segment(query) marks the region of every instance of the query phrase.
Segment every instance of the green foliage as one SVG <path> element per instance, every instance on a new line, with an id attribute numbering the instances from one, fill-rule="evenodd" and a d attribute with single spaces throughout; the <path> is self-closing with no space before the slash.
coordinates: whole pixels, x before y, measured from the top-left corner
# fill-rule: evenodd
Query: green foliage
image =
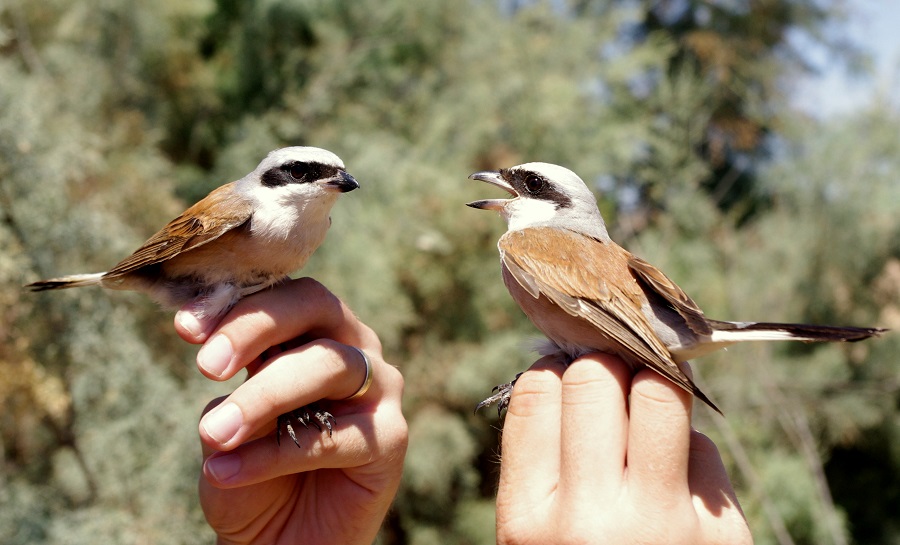
<path id="1" fill-rule="evenodd" d="M 0 7 L 0 281 L 0 441 L 5 469 L 0 474 L 0 541 L 7 543 L 143 542 L 193 543 L 212 539 L 197 505 L 197 416 L 207 401 L 235 386 L 213 384 L 193 371 L 193 349 L 174 339 L 169 318 L 138 296 L 92 291 L 23 295 L 21 284 L 60 273 L 102 270 L 125 255 L 185 205 L 246 172 L 269 150 L 286 144 L 312 144 L 337 151 L 363 186 L 337 205 L 328 239 L 302 274 L 316 277 L 347 301 L 384 341 L 387 358 L 403 370 L 411 438 L 404 481 L 381 543 L 488 543 L 493 541 L 493 503 L 499 441 L 494 413 L 472 415 L 473 405 L 534 360 L 527 341 L 536 334 L 500 282 L 495 243 L 503 228 L 501 219 L 462 206 L 494 190 L 465 179 L 472 171 L 540 160 L 566 164 L 600 192 L 600 207 L 617 238 L 667 272 L 715 318 L 794 320 L 900 327 L 900 245 L 897 112 L 883 108 L 826 125 L 792 117 L 774 89 L 785 72 L 785 32 L 799 28 L 816 36 L 831 9 L 803 0 L 755 3 L 747 12 L 705 2 L 683 2 L 685 13 L 671 15 L 659 2 L 403 2 L 399 0 L 135 3 L 89 0 L 77 3 L 12 1 Z M 799 543 L 896 542 L 899 530 L 887 514 L 900 496 L 895 335 L 874 342 L 837 347 L 741 347 L 694 364 L 728 417 L 723 420 L 699 409 L 694 425 L 713 436 L 725 455 L 758 543 L 777 542 L 781 526 Z M 860 495 L 855 474 L 874 484 Z"/>

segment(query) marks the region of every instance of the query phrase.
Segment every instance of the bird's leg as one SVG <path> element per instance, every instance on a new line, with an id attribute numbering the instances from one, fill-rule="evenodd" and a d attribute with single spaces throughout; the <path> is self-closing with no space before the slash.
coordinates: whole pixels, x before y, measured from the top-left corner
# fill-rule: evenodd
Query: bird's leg
<path id="1" fill-rule="evenodd" d="M 523 373 L 518 373 L 514 379 L 510 382 L 496 386 L 492 389 L 493 394 L 476 405 L 475 412 L 476 412 L 482 408 L 490 406 L 496 402 L 497 404 L 498 416 L 502 416 L 502 412 L 508 407 L 510 399 L 515 383 L 521 375 Z"/>
<path id="2" fill-rule="evenodd" d="M 301 425 L 308 430 L 311 424 L 320 431 L 326 430 L 330 438 L 333 432 L 333 428 L 336 423 L 335 417 L 330 413 L 321 409 L 313 404 L 311 404 L 278 416 L 276 427 L 276 439 L 279 446 L 284 429 L 299 448 L 300 446 L 295 428 L 295 426 Z"/>
<path id="3" fill-rule="evenodd" d="M 518 373 L 512 381 L 508 383 L 496 386 L 492 389 L 493 394 L 476 405 L 475 412 L 482 408 L 497 403 L 498 416 L 502 416 L 502 412 L 508 407 L 513 389 L 516 382 L 523 373 Z M 575 359 L 568 355 L 565 351 L 552 341 L 546 340 L 547 344 L 538 347 L 538 352 L 544 356 L 552 356 L 558 359 L 566 368 Z"/>

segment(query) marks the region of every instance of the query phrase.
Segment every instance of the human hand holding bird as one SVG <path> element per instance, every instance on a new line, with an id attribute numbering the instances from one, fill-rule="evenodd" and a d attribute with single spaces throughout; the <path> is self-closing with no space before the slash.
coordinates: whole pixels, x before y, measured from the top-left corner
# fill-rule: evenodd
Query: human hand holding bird
<path id="1" fill-rule="evenodd" d="M 26 289 L 41 291 L 90 286 L 143 292 L 166 308 L 189 308 L 195 325 L 215 323 L 242 298 L 272 286 L 302 267 L 322 242 L 331 224 L 330 212 L 339 195 L 358 188 L 360 184 L 346 171 L 342 160 L 330 151 L 312 147 L 287 147 L 270 152 L 254 170 L 239 180 L 221 186 L 167 224 L 132 254 L 107 272 L 66 276 L 27 284 Z M 294 424 L 332 431 L 333 415 L 308 405 L 278 417 L 278 438 L 284 428 L 299 447 Z M 365 377 L 359 390 L 352 397 L 362 395 L 371 383 L 371 364 L 365 353 L 357 349 L 365 365 Z M 205 339 L 205 332 L 194 330 L 192 337 Z M 205 346 L 198 358 L 213 351 Z M 188 319 L 182 313 L 181 323 Z"/>

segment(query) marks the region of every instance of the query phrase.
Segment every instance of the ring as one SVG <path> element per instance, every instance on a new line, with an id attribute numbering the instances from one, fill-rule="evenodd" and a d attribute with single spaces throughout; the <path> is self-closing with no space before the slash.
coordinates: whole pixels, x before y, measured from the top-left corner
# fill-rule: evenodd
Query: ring
<path id="1" fill-rule="evenodd" d="M 370 360 L 363 350 L 357 347 L 348 345 L 349 346 L 357 351 L 362 357 L 365 364 L 366 370 L 364 381 L 355 393 L 344 399 L 347 400 L 351 400 L 356 399 L 364 395 L 370 387 L 373 381 L 372 366 Z"/>

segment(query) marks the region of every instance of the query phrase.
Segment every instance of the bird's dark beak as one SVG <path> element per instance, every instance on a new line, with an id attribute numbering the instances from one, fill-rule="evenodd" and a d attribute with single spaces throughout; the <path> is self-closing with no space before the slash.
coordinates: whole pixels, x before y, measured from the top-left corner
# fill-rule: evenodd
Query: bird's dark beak
<path id="1" fill-rule="evenodd" d="M 361 186 L 355 179 L 355 178 L 345 171 L 341 170 L 334 176 L 326 180 L 323 180 L 323 184 L 326 190 L 344 193 L 357 189 Z"/>
<path id="2" fill-rule="evenodd" d="M 512 186 L 506 181 L 502 177 L 499 172 L 489 171 L 483 171 L 470 174 L 469 179 L 481 181 L 494 185 L 503 189 L 514 197 L 518 197 L 518 194 Z M 478 209 L 493 210 L 498 211 L 504 208 L 510 199 L 486 199 L 467 203 L 467 206 Z"/>

